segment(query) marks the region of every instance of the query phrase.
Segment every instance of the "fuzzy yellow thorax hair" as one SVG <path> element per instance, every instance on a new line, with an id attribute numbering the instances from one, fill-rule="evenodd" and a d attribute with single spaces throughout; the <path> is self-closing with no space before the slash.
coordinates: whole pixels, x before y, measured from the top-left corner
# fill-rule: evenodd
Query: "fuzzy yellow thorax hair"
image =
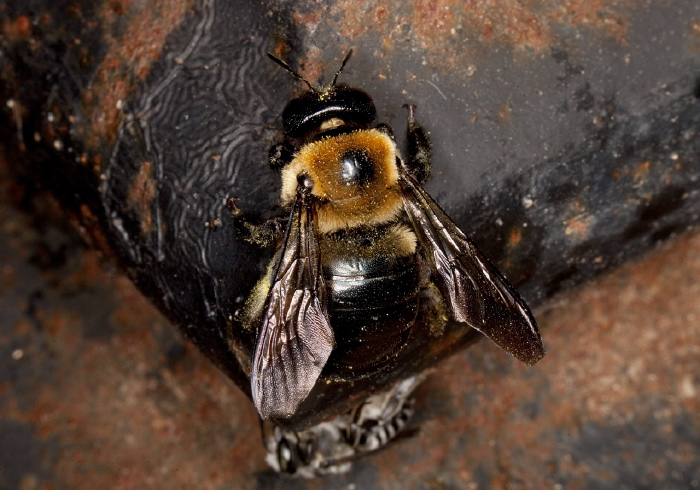
<path id="1" fill-rule="evenodd" d="M 395 143 L 389 136 L 375 129 L 359 130 L 344 134 L 326 137 L 304 146 L 282 171 L 282 203 L 287 206 L 294 200 L 297 190 L 297 179 L 300 174 L 307 174 L 314 182 L 311 193 L 315 198 L 315 205 L 317 212 L 319 233 L 329 233 L 345 228 L 384 223 L 392 219 L 401 208 L 401 192 L 397 185 L 398 171 L 396 164 L 397 152 Z M 348 151 L 362 151 L 373 164 L 373 176 L 369 181 L 358 185 L 343 183 L 341 175 L 342 168 L 341 159 Z"/>

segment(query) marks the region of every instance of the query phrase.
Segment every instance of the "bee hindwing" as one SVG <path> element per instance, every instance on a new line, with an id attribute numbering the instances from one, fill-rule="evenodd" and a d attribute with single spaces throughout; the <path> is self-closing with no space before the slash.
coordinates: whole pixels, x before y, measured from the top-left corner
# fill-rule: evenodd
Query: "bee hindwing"
<path id="1" fill-rule="evenodd" d="M 404 208 L 411 222 L 423 250 L 422 254 L 432 270 L 433 281 L 440 291 L 455 320 L 466 323 L 484 334 L 502 348 L 527 364 L 534 364 L 543 357 L 545 353 L 541 337 L 534 319 L 528 307 L 512 286 L 450 219 L 435 202 L 406 171 L 402 169 L 400 181 L 404 196 Z"/>
<path id="2" fill-rule="evenodd" d="M 307 194 L 300 190 L 295 200 L 287 230 L 284 245 L 280 252 L 270 291 L 267 297 L 251 368 L 251 387 L 254 403 L 262 418 L 287 418 L 293 415 L 314 386 L 334 346 L 334 336 L 328 320 L 325 301 L 325 287 L 320 268 L 320 250 L 313 222 L 313 209 Z"/>

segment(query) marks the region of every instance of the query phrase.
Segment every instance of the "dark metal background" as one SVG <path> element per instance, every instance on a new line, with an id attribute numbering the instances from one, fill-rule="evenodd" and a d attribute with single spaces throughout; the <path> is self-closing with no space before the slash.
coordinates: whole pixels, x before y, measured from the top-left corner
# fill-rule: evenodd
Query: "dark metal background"
<path id="1" fill-rule="evenodd" d="M 270 256 L 236 239 L 222 202 L 234 195 L 245 212 L 263 217 L 277 214 L 278 178 L 264 166 L 268 147 L 279 138 L 279 113 L 296 86 L 291 78 L 263 56 L 269 49 L 294 64 L 310 79 L 333 72 L 349 47 L 356 51 L 341 80 L 372 93 L 381 118 L 402 135 L 404 102 L 417 102 L 419 120 L 432 134 L 435 156 L 434 175 L 426 189 L 535 305 L 647 249 L 698 221 L 700 210 L 700 6 L 693 0 L 610 2 L 570 1 L 504 2 L 286 2 L 274 3 L 209 1 L 85 2 L 7 1 L 0 3 L 1 42 L 0 89 L 4 102 L 1 131 L 14 182 L 35 182 L 51 190 L 91 242 L 118 262 L 141 289 L 222 370 L 247 391 L 247 379 L 222 338 L 232 315 L 260 274 Z M 49 259 L 61 248 L 72 249 L 76 242 L 61 243 L 61 234 L 43 236 Z M 32 286 L 17 293 L 28 305 L 22 310 L 32 318 L 37 309 Z M 550 356 L 571 346 L 544 331 Z M 245 360 L 253 340 L 240 333 L 239 357 Z M 97 336 L 110 336 L 111 321 L 94 321 Z M 508 383 L 509 376 L 497 372 L 484 383 Z M 2 326 L 17 333 L 19 318 L 11 317 Z M 95 298 L 74 306 L 93 311 Z M 8 376 L 11 393 L 18 380 Z M 11 193 L 13 202 L 30 202 Z"/>

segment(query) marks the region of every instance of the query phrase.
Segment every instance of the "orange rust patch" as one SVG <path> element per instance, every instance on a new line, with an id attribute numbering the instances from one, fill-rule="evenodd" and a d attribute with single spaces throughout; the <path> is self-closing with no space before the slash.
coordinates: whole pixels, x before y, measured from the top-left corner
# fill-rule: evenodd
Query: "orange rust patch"
<path id="1" fill-rule="evenodd" d="M 312 32 L 325 22 L 330 30 L 349 40 L 370 33 L 380 33 L 382 37 L 382 50 L 389 50 L 405 41 L 406 35 L 405 27 L 410 26 L 410 38 L 425 54 L 425 60 L 433 66 L 451 70 L 469 70 L 469 63 L 464 62 L 478 43 L 498 42 L 510 45 L 519 51 L 540 53 L 556 42 L 555 27 L 562 24 L 575 27 L 583 25 L 597 29 L 619 42 L 624 42 L 629 23 L 621 12 L 630 5 L 627 0 L 615 0 L 608 2 L 600 0 L 565 0 L 558 2 L 547 0 L 533 0 L 525 2 L 518 0 L 475 0 L 468 2 L 457 0 L 419 0 L 409 3 L 392 0 L 381 0 L 374 2 L 345 0 L 329 6 L 324 3 L 317 10 L 294 14 L 293 19 L 300 28 Z"/>
<path id="2" fill-rule="evenodd" d="M 690 28 L 689 42 L 691 51 L 696 52 L 700 52 L 700 20 L 696 20 L 691 23 Z"/>
<path id="3" fill-rule="evenodd" d="M 27 37 L 31 32 L 31 23 L 29 17 L 25 15 L 21 15 L 14 23 L 15 29 L 16 34 L 21 37 Z"/>
<path id="4" fill-rule="evenodd" d="M 15 324 L 14 329 L 15 334 L 19 337 L 21 337 L 29 334 L 33 331 L 33 327 L 31 325 L 26 319 L 22 319 Z"/>
<path id="5" fill-rule="evenodd" d="M 98 218 L 86 204 L 81 204 L 78 213 L 69 213 L 67 216 L 73 227 L 79 234 L 81 238 L 88 246 L 97 250 L 100 259 L 106 257 L 116 262 L 117 258 L 108 239 L 101 228 Z"/>
<path id="6" fill-rule="evenodd" d="M 638 181 L 643 179 L 648 175 L 650 167 L 650 163 L 647 161 L 640 163 L 636 168 L 634 172 L 633 178 Z"/>
<path id="7" fill-rule="evenodd" d="M 2 24 L 2 33 L 8 42 L 15 42 L 30 35 L 32 30 L 31 27 L 31 21 L 29 17 L 25 15 L 21 15 L 13 21 L 7 21 Z"/>
<path id="8" fill-rule="evenodd" d="M 0 268 L 0 295 L 5 294 L 5 292 L 9 290 L 14 287 L 17 283 L 18 278 L 15 269 L 9 265 L 5 265 Z"/>
<path id="9" fill-rule="evenodd" d="M 513 257 L 515 254 L 517 248 L 522 241 L 523 237 L 523 231 L 520 227 L 515 227 L 510 230 L 508 234 L 506 246 L 506 255 L 503 259 L 502 266 L 502 270 L 506 271 L 511 269 L 514 265 Z"/>
<path id="10" fill-rule="evenodd" d="M 502 125 L 506 125 L 512 122 L 513 116 L 513 110 L 511 102 L 505 102 L 501 107 L 497 113 L 495 118 L 496 122 Z"/>
<path id="11" fill-rule="evenodd" d="M 104 3 L 100 11 L 100 17 L 106 27 L 105 34 L 108 50 L 98 69 L 91 85 L 83 96 L 83 107 L 90 120 L 90 127 L 85 129 L 85 140 L 90 147 L 97 148 L 102 141 L 110 145 L 115 143 L 120 120 L 119 102 L 129 97 L 135 88 L 134 80 L 144 80 L 150 71 L 151 64 L 159 58 L 167 37 L 180 22 L 191 3 L 180 0 L 158 0 L 144 4 L 140 2 L 132 3 L 128 0 L 111 0 Z M 129 17 L 120 37 L 114 37 L 110 32 L 110 26 L 124 16 Z"/>
<path id="12" fill-rule="evenodd" d="M 600 0 L 562 0 L 557 6 L 549 12 L 549 16 L 554 22 L 573 26 L 586 25 L 602 30 L 604 34 L 622 43 L 626 41 L 626 34 L 628 27 L 628 21 L 622 17 L 620 10 L 625 7 L 629 7 L 630 2 L 626 1 L 609 2 Z"/>
<path id="13" fill-rule="evenodd" d="M 522 230 L 518 228 L 514 228 L 510 231 L 508 239 L 508 247 L 510 248 L 514 248 L 518 246 L 522 239 Z"/>
<path id="14" fill-rule="evenodd" d="M 140 221 L 142 234 L 148 234 L 152 229 L 152 202 L 156 193 L 156 186 L 152 178 L 152 166 L 151 162 L 144 162 L 128 191 L 128 199 L 130 206 L 138 212 L 141 219 Z"/>
<path id="15" fill-rule="evenodd" d="M 31 22 L 28 16 L 22 14 L 15 22 L 15 27 L 17 35 L 23 37 L 29 35 L 31 32 Z"/>
<path id="16" fill-rule="evenodd" d="M 591 227 L 595 222 L 595 218 L 588 214 L 582 213 L 574 216 L 568 219 L 564 222 L 565 226 L 565 234 L 577 240 L 583 240 L 589 235 Z"/>

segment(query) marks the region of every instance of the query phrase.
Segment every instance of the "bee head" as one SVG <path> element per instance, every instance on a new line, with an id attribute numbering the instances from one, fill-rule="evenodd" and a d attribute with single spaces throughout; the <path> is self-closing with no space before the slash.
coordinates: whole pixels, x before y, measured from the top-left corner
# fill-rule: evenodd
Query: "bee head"
<path id="1" fill-rule="evenodd" d="M 336 81 L 352 53 L 352 49 L 344 59 L 330 85 L 314 87 L 285 63 L 268 53 L 268 56 L 290 73 L 293 77 L 306 83 L 310 89 L 288 103 L 282 115 L 286 139 L 287 158 L 282 159 L 282 200 L 285 205 L 290 205 L 297 195 L 300 176 L 309 185 L 303 187 L 314 198 L 319 231 L 327 234 L 342 229 L 383 223 L 392 219 L 401 207 L 401 194 L 398 188 L 397 150 L 394 140 L 385 132 L 372 128 L 377 114 L 372 98 L 364 91 L 342 84 L 336 86 Z"/>
<path id="2" fill-rule="evenodd" d="M 376 118 L 376 109 L 372 100 L 368 94 L 361 90 L 342 85 L 335 85 L 318 90 L 310 90 L 289 102 L 283 112 L 282 116 L 285 134 L 291 138 L 299 138 L 318 129 L 324 129 L 324 123 L 328 124 L 328 121 L 338 121 L 342 124 L 358 127 L 366 127 L 372 124 Z"/>
<path id="3" fill-rule="evenodd" d="M 289 65 L 268 53 L 269 57 L 285 69 L 295 78 L 302 81 L 310 88 L 298 97 L 290 101 L 285 108 L 282 115 L 284 130 L 287 137 L 293 139 L 303 139 L 307 136 L 316 134 L 337 126 L 362 127 L 369 127 L 376 119 L 376 109 L 370 96 L 362 90 L 350 87 L 344 84 L 336 85 L 337 79 L 352 54 L 351 49 L 343 60 L 340 68 L 329 85 L 314 87 L 305 79 L 294 71 Z"/>

